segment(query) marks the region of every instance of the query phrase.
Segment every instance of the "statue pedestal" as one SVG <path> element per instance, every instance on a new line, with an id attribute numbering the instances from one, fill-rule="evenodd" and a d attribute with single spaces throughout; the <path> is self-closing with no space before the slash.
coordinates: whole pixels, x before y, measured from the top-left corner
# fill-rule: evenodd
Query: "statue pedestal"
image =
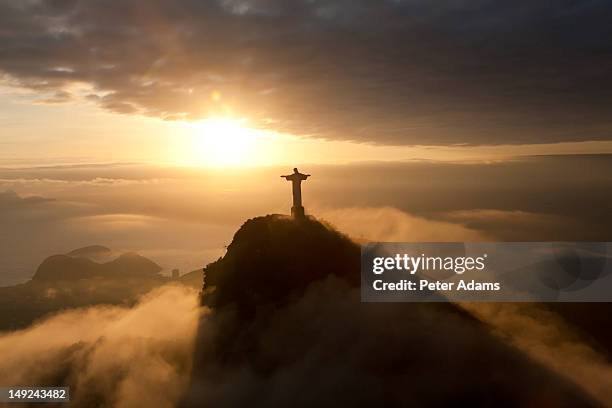
<path id="1" fill-rule="evenodd" d="M 291 214 L 293 217 L 294 218 L 305 218 L 305 211 L 303 206 L 292 206 L 291 209 Z"/>

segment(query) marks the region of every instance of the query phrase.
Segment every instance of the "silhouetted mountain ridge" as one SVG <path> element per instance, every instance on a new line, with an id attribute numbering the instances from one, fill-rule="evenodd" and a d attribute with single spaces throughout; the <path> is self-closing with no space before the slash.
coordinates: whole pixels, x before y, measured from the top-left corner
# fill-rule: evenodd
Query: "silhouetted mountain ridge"
<path id="1" fill-rule="evenodd" d="M 73 250 L 66 254 L 67 255 L 73 257 L 78 257 L 87 258 L 99 262 L 104 259 L 109 258 L 113 256 L 113 251 L 109 248 L 105 246 L 101 245 L 90 245 L 84 247 Z"/>
<path id="2" fill-rule="evenodd" d="M 313 218 L 297 220 L 279 214 L 248 219 L 236 233 L 224 256 L 205 268 L 202 302 L 211 311 L 203 316 L 197 336 L 191 387 L 182 403 L 183 407 L 213 406 L 218 407 L 249 406 L 283 407 L 460 406 L 547 406 L 564 407 L 597 406 L 591 399 L 573 385 L 494 336 L 488 327 L 452 303 L 365 303 L 360 301 L 360 247 L 342 234 Z"/>
<path id="3" fill-rule="evenodd" d="M 17 285 L 0 288 L 0 331 L 21 328 L 44 316 L 61 310 L 102 304 L 128 306 L 134 304 L 138 298 L 153 289 L 166 284 L 176 284 L 197 287 L 201 285 L 201 270 L 182 279 L 176 280 L 160 274 L 161 267 L 154 262 L 134 252 L 127 252 L 107 262 L 97 262 L 91 259 L 102 255 L 106 259 L 116 253 L 103 246 L 89 246 L 64 254 L 50 256 L 43 261 L 30 281 Z"/>
<path id="4" fill-rule="evenodd" d="M 84 279 L 88 279 L 96 277 L 137 277 L 154 276 L 158 274 L 162 268 L 152 261 L 133 252 L 128 252 L 111 261 L 103 263 L 99 263 L 83 257 L 75 257 L 67 255 L 53 255 L 44 260 L 38 268 L 32 279 L 34 281 L 54 281 Z"/>

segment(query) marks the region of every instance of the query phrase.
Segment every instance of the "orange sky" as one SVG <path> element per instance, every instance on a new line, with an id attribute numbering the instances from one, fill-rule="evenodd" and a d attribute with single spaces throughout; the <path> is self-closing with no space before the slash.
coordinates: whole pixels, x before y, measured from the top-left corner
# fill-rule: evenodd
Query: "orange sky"
<path id="1" fill-rule="evenodd" d="M 0 89 L 0 124 L 2 128 L 0 166 L 40 165 L 64 163 L 94 163 L 123 161 L 175 165 L 224 167 L 234 166 L 288 165 L 309 163 L 320 164 L 334 164 L 367 161 L 435 160 L 444 161 L 478 161 L 501 160 L 519 156 L 539 154 L 571 154 L 612 152 L 612 141 L 594 141 L 520 145 L 480 146 L 398 146 L 304 137 L 264 130 L 251 129 L 248 118 L 226 115 L 200 121 L 171 121 L 136 115 L 112 113 L 101 109 L 83 99 L 61 104 L 37 103 L 38 94 L 5 86 Z"/>

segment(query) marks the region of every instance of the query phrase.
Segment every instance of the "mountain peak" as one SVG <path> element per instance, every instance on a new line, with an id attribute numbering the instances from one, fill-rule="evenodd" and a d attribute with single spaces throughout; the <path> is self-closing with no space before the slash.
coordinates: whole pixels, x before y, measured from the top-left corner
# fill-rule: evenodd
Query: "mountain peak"
<path id="1" fill-rule="evenodd" d="M 541 406 L 542 396 L 554 406 L 592 406 L 588 398 L 556 374 L 535 363 L 491 334 L 488 328 L 464 310 L 451 303 L 366 303 L 360 301 L 360 247 L 341 233 L 311 217 L 297 219 L 275 214 L 249 219 L 236 233 L 224 256 L 206 267 L 202 303 L 209 308 L 198 333 L 192 375 L 192 386 L 181 403 L 181 407 L 218 406 L 242 406 L 257 401 L 267 406 L 439 406 L 456 405 L 487 406 L 499 399 L 509 406 Z"/>
<path id="2" fill-rule="evenodd" d="M 356 285 L 359 281 L 360 248 L 346 236 L 312 217 L 296 219 L 280 215 L 268 215 L 250 219 L 244 223 L 234 236 L 232 243 L 228 247 L 225 256 L 207 266 L 204 270 L 204 301 L 207 306 L 222 306 L 236 303 L 240 309 L 247 310 L 255 304 L 283 302 L 292 294 L 301 292 L 311 283 L 331 275 L 336 275 Z"/>
<path id="3" fill-rule="evenodd" d="M 90 245 L 84 247 L 73 250 L 66 254 L 67 255 L 72 257 L 76 257 L 87 258 L 95 261 L 103 258 L 112 256 L 112 250 L 106 246 L 98 245 Z"/>

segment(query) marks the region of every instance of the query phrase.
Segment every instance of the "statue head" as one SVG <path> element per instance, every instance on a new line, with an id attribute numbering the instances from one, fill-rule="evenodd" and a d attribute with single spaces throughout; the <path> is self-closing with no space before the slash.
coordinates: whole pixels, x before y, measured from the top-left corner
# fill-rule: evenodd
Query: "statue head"
<path id="1" fill-rule="evenodd" d="M 292 169 L 294 170 L 294 173 L 298 173 L 298 169 L 296 168 Z"/>

